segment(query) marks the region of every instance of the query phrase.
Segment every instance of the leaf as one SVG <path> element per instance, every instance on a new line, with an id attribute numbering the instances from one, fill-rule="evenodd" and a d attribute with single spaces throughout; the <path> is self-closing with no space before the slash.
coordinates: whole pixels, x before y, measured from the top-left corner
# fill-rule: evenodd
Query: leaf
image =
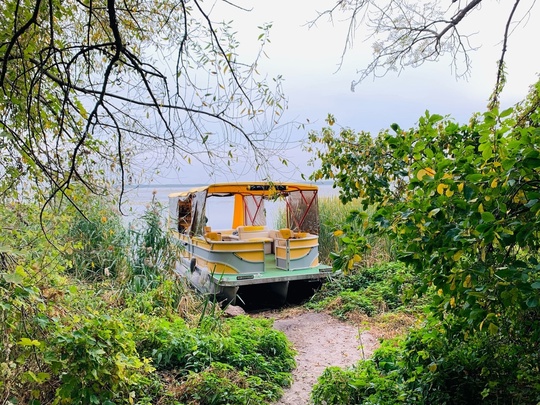
<path id="1" fill-rule="evenodd" d="M 436 173 L 433 169 L 429 168 L 424 168 L 426 169 L 420 169 L 417 173 L 416 178 L 417 176 L 418 180 L 422 181 L 423 178 L 427 175 L 433 177 Z"/>
<path id="2" fill-rule="evenodd" d="M 3 277 L 6 282 L 18 285 L 21 285 L 23 281 L 23 276 L 17 273 L 5 273 L 1 275 L 3 276 Z"/>
<path id="3" fill-rule="evenodd" d="M 427 174 L 426 170 L 422 169 L 418 171 L 416 176 L 418 180 L 422 181 L 423 177 Z"/>
<path id="4" fill-rule="evenodd" d="M 463 250 L 460 250 L 456 252 L 452 257 L 454 261 L 458 261 L 463 254 Z"/>
<path id="5" fill-rule="evenodd" d="M 441 183 L 437 186 L 437 191 L 440 195 L 444 194 L 445 189 L 448 188 L 448 185 Z"/>
<path id="6" fill-rule="evenodd" d="M 21 346 L 34 346 L 38 347 L 42 344 L 37 340 L 34 340 L 27 338 L 21 338 L 17 344 Z"/>
<path id="7" fill-rule="evenodd" d="M 531 288 L 536 289 L 540 289 L 540 281 L 537 281 L 531 284 Z"/>
<path id="8" fill-rule="evenodd" d="M 483 179 L 483 175 L 482 174 L 474 173 L 476 174 L 471 174 L 466 176 L 466 180 L 467 180 L 474 183 L 479 181 Z"/>
<path id="9" fill-rule="evenodd" d="M 482 212 L 482 220 L 487 223 L 493 222 L 495 221 L 495 217 L 492 213 L 488 212 Z"/>

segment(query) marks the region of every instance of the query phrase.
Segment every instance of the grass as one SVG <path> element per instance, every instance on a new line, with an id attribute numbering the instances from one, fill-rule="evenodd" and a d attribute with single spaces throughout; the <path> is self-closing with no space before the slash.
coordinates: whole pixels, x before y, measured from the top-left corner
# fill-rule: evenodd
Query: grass
<path id="1" fill-rule="evenodd" d="M 323 197 L 319 199 L 319 215 L 320 221 L 319 244 L 319 255 L 321 262 L 330 265 L 332 264 L 331 253 L 339 251 L 340 247 L 338 241 L 340 240 L 333 234 L 337 230 L 342 229 L 347 220 L 347 218 L 352 210 L 364 211 L 360 200 L 356 200 L 344 205 L 335 195 L 330 197 Z M 372 248 L 365 253 L 360 264 L 361 267 L 370 267 L 380 263 L 389 262 L 394 259 L 390 241 L 386 238 L 370 236 L 367 241 Z M 366 212 L 368 216 L 372 215 L 374 209 L 369 207 Z M 358 225 L 358 230 L 362 235 L 362 226 Z"/>

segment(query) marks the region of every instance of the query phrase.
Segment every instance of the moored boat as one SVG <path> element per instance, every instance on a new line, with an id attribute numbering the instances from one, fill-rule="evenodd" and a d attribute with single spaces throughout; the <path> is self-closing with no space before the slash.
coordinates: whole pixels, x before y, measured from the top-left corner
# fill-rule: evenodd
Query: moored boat
<path id="1" fill-rule="evenodd" d="M 250 286 L 264 285 L 279 303 L 287 299 L 291 283 L 317 281 L 325 279 L 332 272 L 329 266 L 319 263 L 318 244 L 319 223 L 318 206 L 318 188 L 314 185 L 298 183 L 242 182 L 212 184 L 169 195 L 169 228 L 175 241 L 181 246 L 181 252 L 176 271 L 202 293 L 214 295 L 229 303 L 235 303 L 237 298 L 242 299 L 242 290 Z M 229 199 L 231 203 L 221 205 L 220 211 L 226 206 L 231 208 L 231 213 L 219 212 L 220 219 L 230 218 L 230 226 L 215 228 L 207 209 L 213 199 Z M 267 204 L 281 202 L 287 226 L 277 229 L 267 222 Z"/>

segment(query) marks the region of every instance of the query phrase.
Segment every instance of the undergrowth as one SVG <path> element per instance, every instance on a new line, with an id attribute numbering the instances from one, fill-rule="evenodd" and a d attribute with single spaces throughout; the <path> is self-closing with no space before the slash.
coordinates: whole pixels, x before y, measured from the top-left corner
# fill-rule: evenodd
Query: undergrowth
<path id="1" fill-rule="evenodd" d="M 421 305 L 422 301 L 412 295 L 412 287 L 416 279 L 405 264 L 398 262 L 389 262 L 366 268 L 358 268 L 354 273 L 346 274 L 336 274 L 332 279 L 325 283 L 306 305 L 309 309 L 322 310 L 328 310 L 335 316 L 341 319 L 346 319 L 353 312 L 359 312 L 369 316 L 373 316 L 398 310 L 409 311 Z"/>
<path id="2" fill-rule="evenodd" d="M 537 404 L 540 399 L 540 383 L 538 377 L 540 360 L 538 339 L 535 343 L 527 336 L 515 333 L 494 335 L 488 331 L 480 331 L 463 340 L 459 335 L 461 331 L 458 324 L 453 326 L 451 319 L 443 321 L 429 318 L 420 327 L 399 338 L 383 341 L 381 347 L 375 351 L 371 359 L 358 362 L 355 366 L 348 369 L 333 367 L 327 368 L 312 390 L 312 398 L 315 405 L 362 404 L 376 405 L 415 404 L 452 404 L 457 405 L 478 404 Z"/>
<path id="3" fill-rule="evenodd" d="M 53 211 L 44 211 L 40 225 L 40 203 L 15 203 L 0 209 L 0 219 L 4 225 L 0 231 L 0 347 L 0 403 L 39 404 L 228 404 L 267 403 L 278 399 L 283 386 L 290 385 L 294 354 L 283 333 L 273 330 L 269 321 L 245 317 L 222 319 L 217 310 L 201 315 L 205 303 L 174 277 L 175 253 L 161 227 L 157 214 L 161 208 L 154 202 L 144 216 L 144 226 L 127 232 L 112 205 L 99 199 L 72 195 L 87 218 L 81 217 L 78 211 L 54 201 L 49 206 Z"/>

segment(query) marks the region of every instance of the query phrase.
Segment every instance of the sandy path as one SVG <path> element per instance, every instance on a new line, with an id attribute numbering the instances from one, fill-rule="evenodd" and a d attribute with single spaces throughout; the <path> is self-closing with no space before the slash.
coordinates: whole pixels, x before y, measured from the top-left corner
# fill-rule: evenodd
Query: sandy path
<path id="1" fill-rule="evenodd" d="M 360 359 L 369 357 L 378 345 L 378 340 L 368 332 L 362 332 L 359 338 L 358 329 L 353 325 L 339 321 L 324 313 L 305 312 L 305 313 L 287 315 L 283 318 L 275 320 L 274 327 L 284 332 L 297 350 L 296 362 L 298 367 L 293 371 L 293 383 L 291 387 L 285 390 L 283 397 L 274 405 L 306 405 L 310 403 L 310 394 L 313 386 L 326 367 L 331 366 L 350 366 Z"/>

